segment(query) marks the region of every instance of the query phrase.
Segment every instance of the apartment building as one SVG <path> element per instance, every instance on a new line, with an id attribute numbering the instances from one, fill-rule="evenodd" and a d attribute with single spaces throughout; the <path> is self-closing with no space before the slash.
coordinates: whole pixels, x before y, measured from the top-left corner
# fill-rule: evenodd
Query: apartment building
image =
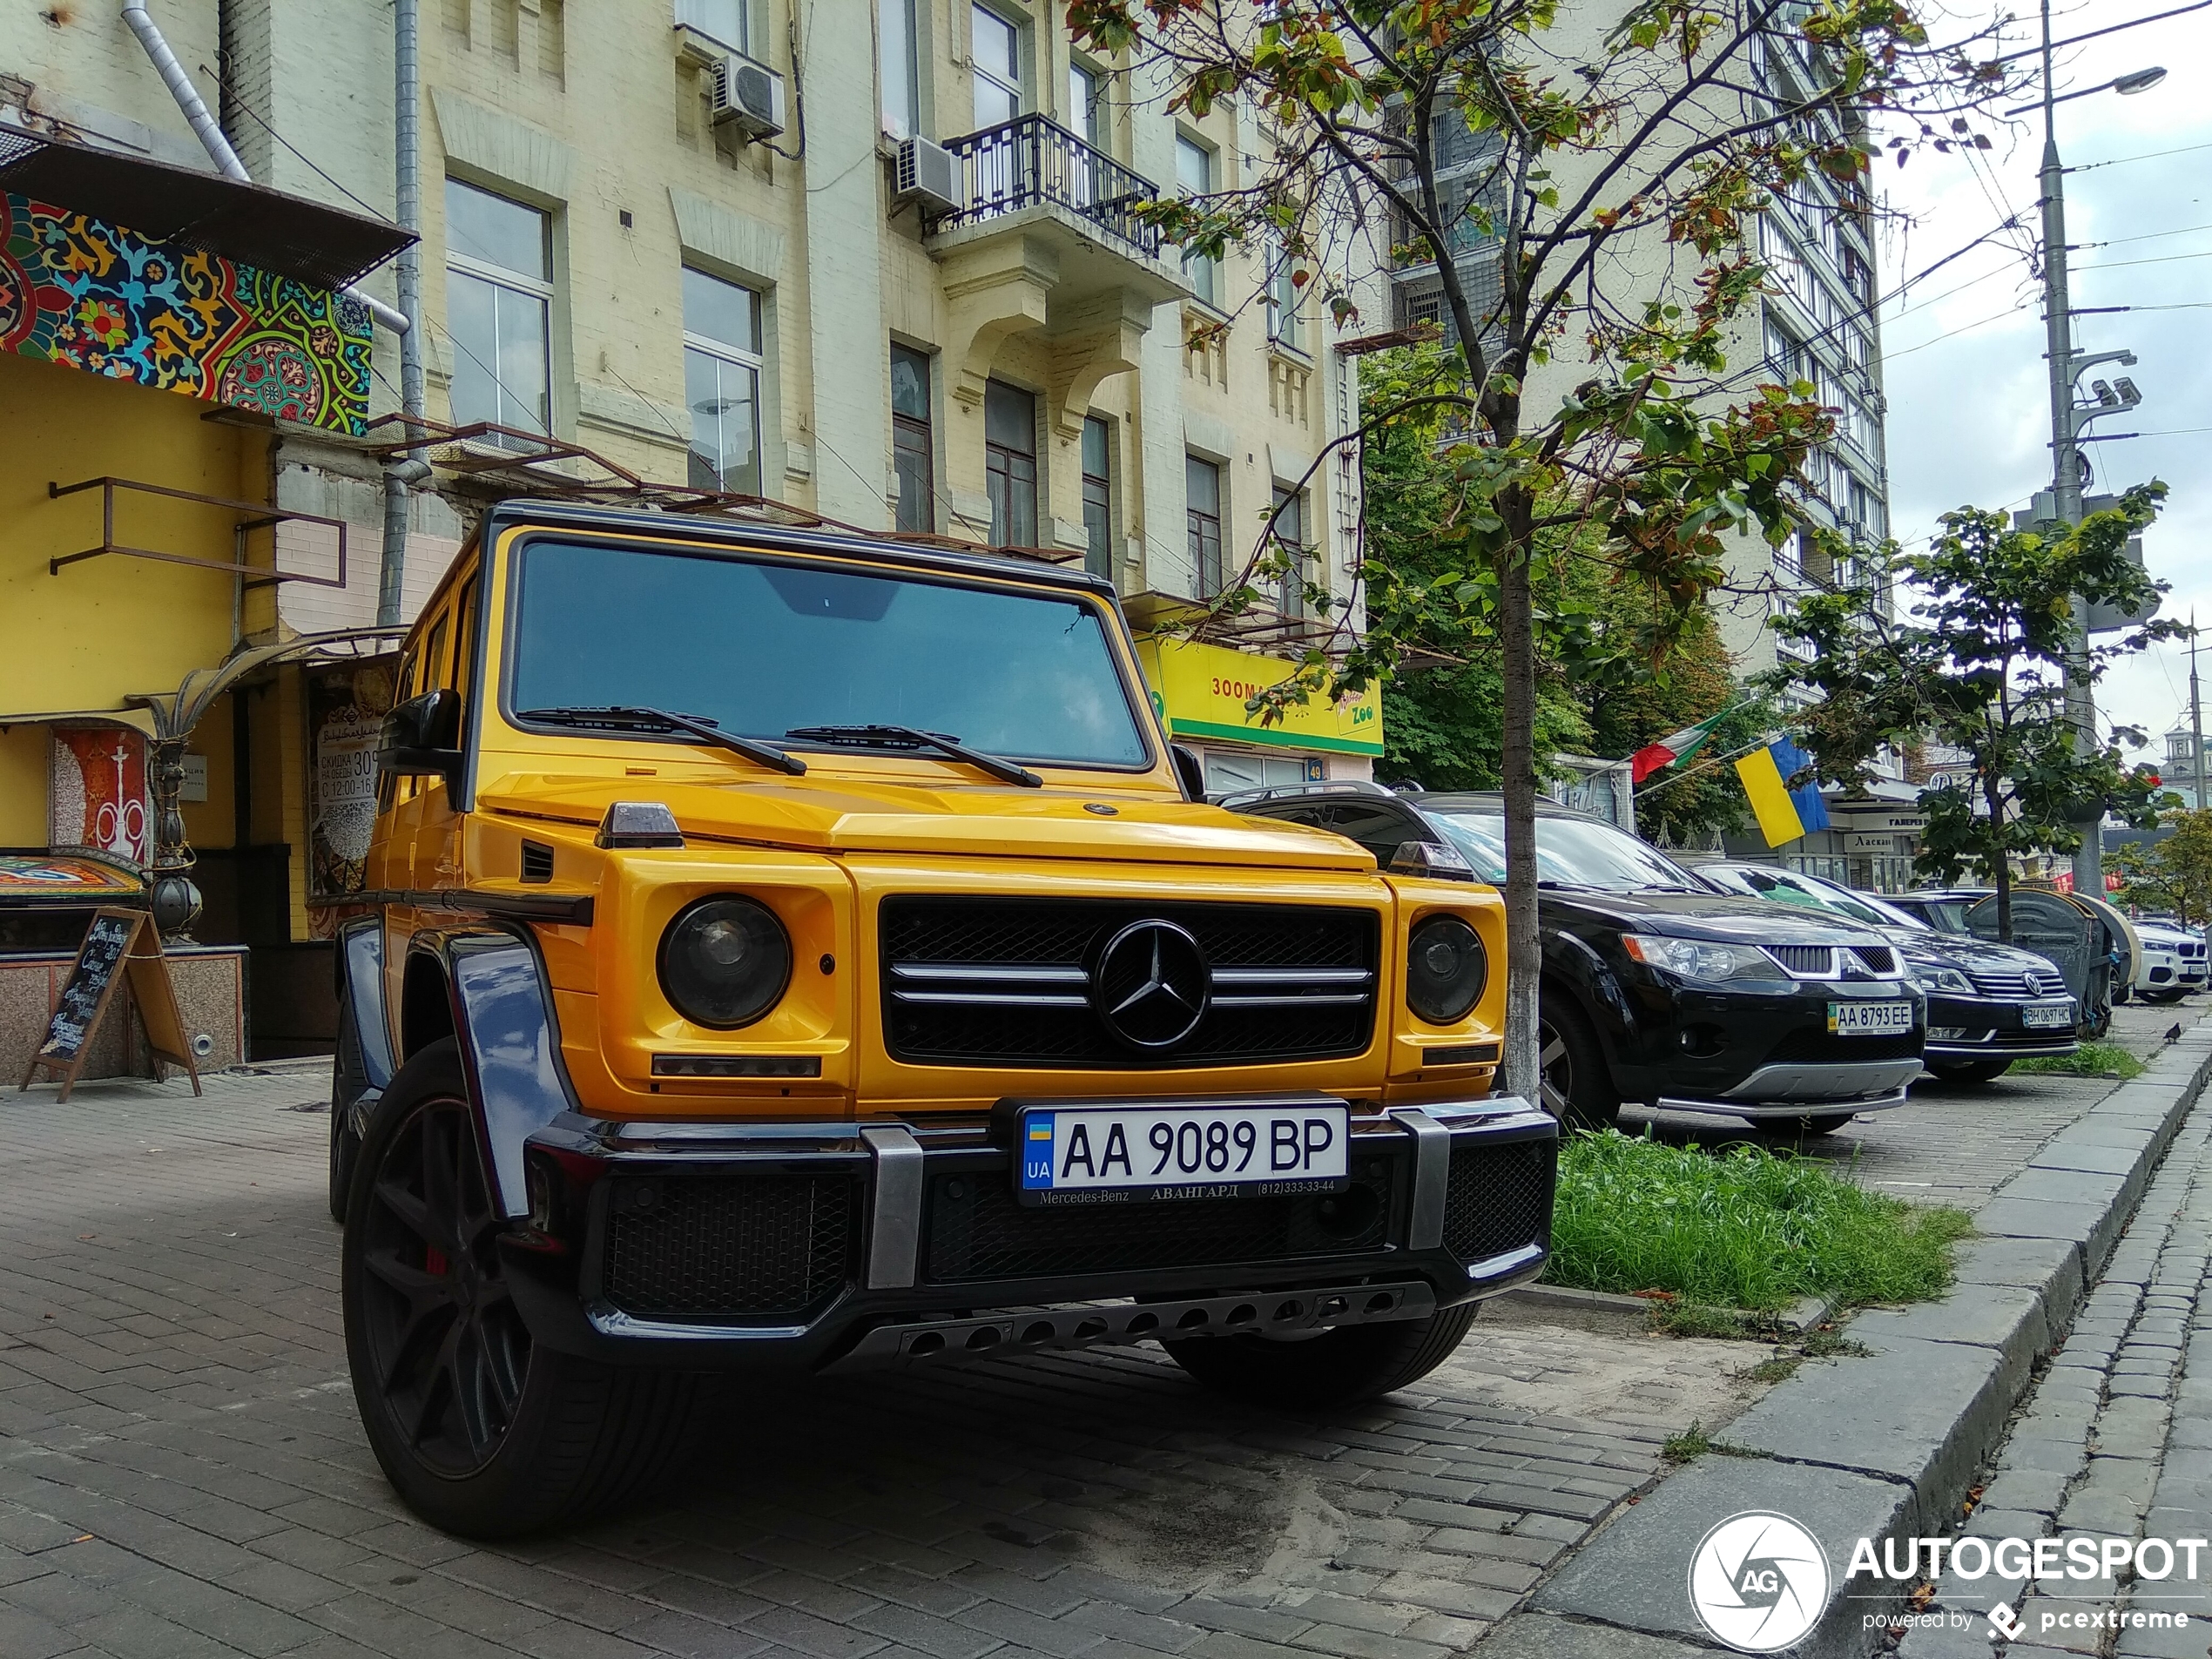
<path id="1" fill-rule="evenodd" d="M 1381 748 L 1380 694 L 1302 707 L 1264 726 L 1244 706 L 1308 644 L 1357 624 L 1357 462 L 1328 444 L 1356 422 L 1356 368 L 1277 250 L 1186 262 L 1132 211 L 1170 192 L 1232 190 L 1263 162 L 1270 138 L 1248 107 L 1176 117 L 1143 72 L 1075 52 L 1051 0 L 409 0 L 416 25 L 420 294 L 409 321 L 425 386 L 421 422 L 403 420 L 401 339 L 349 300 L 328 347 L 351 374 L 343 421 L 262 388 L 213 461 L 115 462 L 91 425 L 73 469 L 266 504 L 253 522 L 145 530 L 156 554 L 214 536 L 237 546 L 183 598 L 137 601 L 148 621 L 208 613 L 119 682 L 71 693 L 71 709 L 104 718 L 193 669 L 238 673 L 178 748 L 209 806 L 191 806 L 210 899 L 200 936 L 239 939 L 272 963 L 316 945 L 356 875 L 362 751 L 389 696 L 389 636 L 377 637 L 380 547 L 395 551 L 404 623 L 493 498 L 546 490 L 695 510 L 811 516 L 852 526 L 987 543 L 1086 567 L 1113 580 L 1141 631 L 1157 708 L 1173 734 L 1200 750 L 1214 788 L 1366 772 Z M 212 179 L 230 165 L 266 190 L 362 221 L 395 212 L 395 9 L 336 0 L 149 0 L 146 13 L 237 160 L 213 158 L 115 1 L 0 13 L 0 165 L 17 128 Z M 1262 550 L 1269 518 L 1329 604 L 1287 581 L 1257 610 L 1188 630 Z M 44 853 L 44 749 L 24 738 L 14 842 Z M 327 639 L 319 661 L 248 664 L 243 651 Z M 396 276 L 361 260 L 363 296 L 395 307 Z M 315 1010 L 270 1011 L 263 1030 L 314 1035 Z M 387 482 L 409 460 L 415 475 L 388 520 Z M 57 639 L 93 624 L 60 616 Z"/>

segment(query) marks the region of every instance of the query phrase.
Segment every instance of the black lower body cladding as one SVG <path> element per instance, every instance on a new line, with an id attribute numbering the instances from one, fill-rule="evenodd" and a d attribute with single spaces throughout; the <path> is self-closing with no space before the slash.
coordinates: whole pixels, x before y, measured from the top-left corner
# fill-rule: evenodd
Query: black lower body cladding
<path id="1" fill-rule="evenodd" d="M 1644 1103 L 1709 1103 L 1725 1114 L 1754 1115 L 1762 1108 L 1804 1109 L 1892 1096 L 1917 1074 L 1926 1039 L 1927 1021 L 1921 995 L 1901 980 L 1870 981 L 1804 982 L 1781 992 L 1739 992 L 1713 988 L 1638 987 L 1629 1021 L 1615 1015 L 1602 1022 L 1622 1096 Z M 1831 1004 L 1871 1001 L 1901 1005 L 1910 1010 L 1908 1028 L 1854 1034 L 1831 1027 Z"/>
<path id="2" fill-rule="evenodd" d="M 1038 1208 L 1015 1200 L 1008 1151 L 985 1124 L 794 1125 L 620 1126 L 565 1116 L 529 1143 L 534 1216 L 502 1245 L 517 1303 L 539 1343 L 571 1352 L 647 1363 L 807 1370 L 841 1361 L 882 1328 L 1011 1309 L 1272 1293 L 1295 1305 L 1299 1291 L 1390 1285 L 1390 1293 L 1346 1300 L 1342 1316 L 1408 1317 L 1398 1306 L 1450 1307 L 1534 1277 L 1547 1255 L 1557 1145 L 1553 1120 L 1516 1102 L 1486 1102 L 1354 1119 L 1348 1184 L 1341 1191 Z"/>

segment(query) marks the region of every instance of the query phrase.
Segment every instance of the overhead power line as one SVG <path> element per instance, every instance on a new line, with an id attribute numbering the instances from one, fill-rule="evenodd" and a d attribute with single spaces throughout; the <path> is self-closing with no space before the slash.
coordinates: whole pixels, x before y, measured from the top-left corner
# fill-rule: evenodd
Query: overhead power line
<path id="1" fill-rule="evenodd" d="M 2134 156 L 2110 158 L 2101 162 L 2079 165 L 2064 168 L 2064 172 L 2071 173 L 2096 170 L 2104 167 L 2204 151 L 2212 149 L 2212 142 Z"/>

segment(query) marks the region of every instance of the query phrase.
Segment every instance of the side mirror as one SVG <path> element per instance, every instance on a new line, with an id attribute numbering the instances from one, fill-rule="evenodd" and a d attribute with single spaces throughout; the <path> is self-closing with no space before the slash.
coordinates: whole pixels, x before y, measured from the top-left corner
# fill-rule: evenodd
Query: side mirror
<path id="1" fill-rule="evenodd" d="M 1203 802 L 1206 798 L 1203 760 L 1196 752 L 1183 744 L 1170 743 L 1169 746 L 1171 762 L 1185 799 L 1193 802 Z"/>
<path id="2" fill-rule="evenodd" d="M 459 746 L 462 706 L 457 692 L 442 687 L 395 705 L 384 718 L 377 760 L 381 775 L 432 773 L 444 777 L 450 789 L 457 783 L 463 760 Z"/>

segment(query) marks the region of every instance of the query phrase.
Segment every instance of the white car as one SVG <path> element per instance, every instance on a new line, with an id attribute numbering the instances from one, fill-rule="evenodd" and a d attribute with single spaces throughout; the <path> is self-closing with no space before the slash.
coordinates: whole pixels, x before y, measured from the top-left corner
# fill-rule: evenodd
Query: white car
<path id="1" fill-rule="evenodd" d="M 2208 961 L 2206 941 L 2196 933 L 2167 923 L 2141 920 L 2134 924 L 2144 947 L 2132 988 L 2148 1001 L 2171 1002 L 2188 994 L 2207 988 Z"/>

